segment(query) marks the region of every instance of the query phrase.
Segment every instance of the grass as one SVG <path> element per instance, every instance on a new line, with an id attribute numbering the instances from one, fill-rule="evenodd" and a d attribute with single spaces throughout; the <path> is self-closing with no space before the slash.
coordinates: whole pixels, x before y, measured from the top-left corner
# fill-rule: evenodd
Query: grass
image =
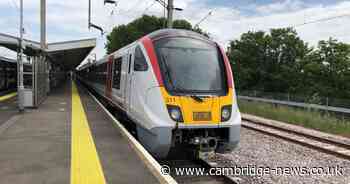
<path id="1" fill-rule="evenodd" d="M 254 102 L 243 100 L 238 100 L 239 107 L 241 112 L 279 121 L 280 121 L 313 129 L 328 133 L 334 134 L 347 137 L 350 137 L 350 120 L 341 120 L 334 117 L 328 114 L 322 114 L 321 112 L 312 110 L 298 109 L 290 107 L 282 106 L 273 106 L 275 105 L 259 102 Z"/>

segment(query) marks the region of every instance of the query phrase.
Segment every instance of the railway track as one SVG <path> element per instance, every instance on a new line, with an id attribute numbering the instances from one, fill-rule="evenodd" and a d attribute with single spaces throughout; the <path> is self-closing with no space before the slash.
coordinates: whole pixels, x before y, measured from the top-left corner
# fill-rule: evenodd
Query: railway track
<path id="1" fill-rule="evenodd" d="M 306 133 L 301 131 L 295 130 L 281 126 L 271 124 L 262 122 L 252 121 L 245 119 L 242 122 L 242 127 L 263 133 L 272 136 L 276 137 L 308 147 L 337 156 L 343 158 L 350 160 L 350 143 L 347 143 L 328 138 Z"/>

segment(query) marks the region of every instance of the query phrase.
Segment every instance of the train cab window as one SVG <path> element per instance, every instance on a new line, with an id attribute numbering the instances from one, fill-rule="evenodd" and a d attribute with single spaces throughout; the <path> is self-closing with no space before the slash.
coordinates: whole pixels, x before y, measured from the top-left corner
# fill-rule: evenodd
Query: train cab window
<path id="1" fill-rule="evenodd" d="M 146 59 L 139 46 L 137 47 L 136 48 L 135 52 L 134 67 L 134 71 L 147 71 L 148 69 L 148 67 Z"/>
<path id="2" fill-rule="evenodd" d="M 115 59 L 114 62 L 114 66 L 113 81 L 113 87 L 117 89 L 120 89 L 121 74 L 122 64 L 122 57 Z"/>
<path id="3" fill-rule="evenodd" d="M 173 38 L 166 38 L 155 41 L 155 48 L 162 74 L 165 80 L 165 86 L 167 90 L 174 94 L 198 94 L 221 95 L 225 94 L 227 91 L 225 70 L 225 66 L 221 55 L 215 43 L 202 40 L 182 37 L 175 37 Z"/>

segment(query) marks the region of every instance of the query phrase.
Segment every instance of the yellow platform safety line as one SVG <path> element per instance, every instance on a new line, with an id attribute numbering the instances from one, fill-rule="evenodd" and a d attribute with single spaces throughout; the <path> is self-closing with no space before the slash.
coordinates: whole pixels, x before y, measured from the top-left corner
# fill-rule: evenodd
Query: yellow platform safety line
<path id="1" fill-rule="evenodd" d="M 77 88 L 74 82 L 72 80 L 72 125 L 71 148 L 71 171 L 70 184 L 104 184 L 106 183 L 104 175 L 92 136 L 89 127 L 87 118 L 85 114 Z"/>
<path id="2" fill-rule="evenodd" d="M 17 95 L 17 92 L 15 92 L 2 96 L 0 96 L 0 102 L 3 101 L 4 101 L 13 97 Z"/>

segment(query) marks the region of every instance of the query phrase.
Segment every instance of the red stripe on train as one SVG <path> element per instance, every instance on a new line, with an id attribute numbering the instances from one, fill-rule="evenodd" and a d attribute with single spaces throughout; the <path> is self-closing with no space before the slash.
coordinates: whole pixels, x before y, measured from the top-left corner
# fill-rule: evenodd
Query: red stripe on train
<path id="1" fill-rule="evenodd" d="M 142 42 L 150 59 L 152 67 L 159 85 L 159 86 L 163 86 L 164 85 L 161 74 L 159 64 L 157 58 L 152 41 L 149 37 L 145 36 L 146 37 L 141 38 L 141 42 Z"/>
<path id="2" fill-rule="evenodd" d="M 219 46 L 221 52 L 224 60 L 226 70 L 227 78 L 227 83 L 229 88 L 232 88 L 233 86 L 233 76 L 229 60 L 225 52 L 222 47 Z"/>

